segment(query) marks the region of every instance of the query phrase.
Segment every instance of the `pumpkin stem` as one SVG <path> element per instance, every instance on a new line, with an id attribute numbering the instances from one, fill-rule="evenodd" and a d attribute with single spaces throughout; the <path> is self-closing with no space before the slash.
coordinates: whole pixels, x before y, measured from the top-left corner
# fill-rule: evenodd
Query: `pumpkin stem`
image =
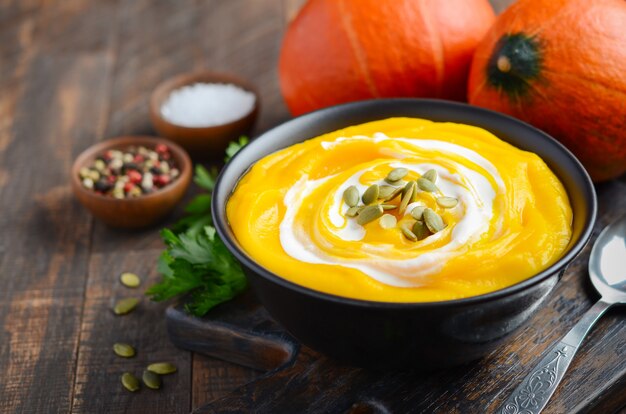
<path id="1" fill-rule="evenodd" d="M 495 46 L 486 68 L 488 82 L 491 86 L 508 95 L 511 100 L 517 101 L 528 96 L 533 82 L 540 78 L 543 60 L 541 46 L 535 37 L 531 37 L 521 33 L 503 35 Z"/>
<path id="2" fill-rule="evenodd" d="M 497 68 L 502 72 L 506 73 L 510 71 L 511 69 L 511 63 L 508 57 L 504 55 L 502 55 L 498 57 L 497 62 Z"/>

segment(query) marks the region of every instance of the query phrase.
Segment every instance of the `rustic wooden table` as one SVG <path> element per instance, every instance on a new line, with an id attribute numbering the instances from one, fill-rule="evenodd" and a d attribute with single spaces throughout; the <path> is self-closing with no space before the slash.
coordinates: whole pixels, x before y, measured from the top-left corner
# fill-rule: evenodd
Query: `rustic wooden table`
<path id="1" fill-rule="evenodd" d="M 133 294 L 118 284 L 117 275 L 124 270 L 142 274 L 145 287 L 157 280 L 156 259 L 163 247 L 156 228 L 138 232 L 115 231 L 97 222 L 73 199 L 69 184 L 69 167 L 78 153 L 96 141 L 124 134 L 151 134 L 147 103 L 148 95 L 158 82 L 180 72 L 203 68 L 231 71 L 256 82 L 262 96 L 262 114 L 258 127 L 259 132 L 289 118 L 278 90 L 276 68 L 280 42 L 287 20 L 296 12 L 302 0 L 197 0 L 161 1 L 139 0 L 66 1 L 6 0 L 0 2 L 0 233 L 0 413 L 131 412 L 162 413 L 187 412 L 216 399 L 261 376 L 261 372 L 177 349 L 169 342 L 164 325 L 164 305 L 144 301 L 133 317 L 115 318 L 109 310 L 112 298 Z M 166 378 L 162 391 L 131 394 L 122 389 L 118 375 L 125 370 L 139 372 L 148 361 L 169 360 L 178 365 L 179 372 Z M 623 314 L 609 314 L 585 347 L 597 350 L 595 369 L 601 369 L 611 353 L 624 354 Z M 549 340 L 563 333 L 585 309 L 568 305 L 568 301 L 588 295 L 591 289 L 576 289 L 585 283 L 579 277 L 556 305 L 561 306 L 546 313 L 556 321 L 544 333 Z M 118 340 L 135 344 L 139 351 L 136 358 L 126 361 L 112 355 L 111 345 Z M 590 370 L 581 370 L 574 379 L 601 386 L 603 377 Z M 625 389 L 624 380 L 588 398 Z M 510 358 L 527 366 L 532 358 L 511 354 Z M 528 344 L 540 353 L 548 345 L 538 341 Z M 626 368 L 624 364 L 611 367 L 623 379 Z M 617 191 L 624 191 L 624 182 L 607 184 Z M 510 0 L 492 1 L 500 11 Z M 570 314 L 566 324 L 557 323 L 562 313 Z M 563 392 L 574 393 L 571 383 L 565 382 Z M 608 344 L 622 349 L 602 349 L 608 335 Z M 467 392 L 474 399 L 479 389 Z M 514 373 L 523 372 L 517 362 Z M 607 196 L 600 203 L 612 203 Z M 171 222 L 181 215 L 178 210 Z"/>

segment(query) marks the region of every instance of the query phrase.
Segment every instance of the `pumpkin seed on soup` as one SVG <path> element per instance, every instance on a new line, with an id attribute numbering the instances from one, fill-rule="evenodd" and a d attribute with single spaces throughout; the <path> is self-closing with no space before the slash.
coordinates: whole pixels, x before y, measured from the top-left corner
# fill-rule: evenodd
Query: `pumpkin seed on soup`
<path id="1" fill-rule="evenodd" d="M 396 192 L 397 188 L 392 186 L 387 185 L 383 185 L 379 187 L 379 193 L 378 198 L 381 199 L 385 199 L 390 196 L 395 192 Z"/>
<path id="2" fill-rule="evenodd" d="M 390 229 L 396 227 L 397 223 L 397 220 L 395 216 L 388 214 L 384 214 L 380 219 L 379 221 L 380 225 L 383 229 Z"/>
<path id="3" fill-rule="evenodd" d="M 387 197 L 382 200 L 385 202 L 390 201 L 394 199 L 403 192 L 403 187 L 396 187 L 394 191 Z"/>
<path id="4" fill-rule="evenodd" d="M 381 206 L 385 212 L 386 211 L 392 210 L 397 208 L 399 206 L 392 204 L 381 204 Z"/>
<path id="5" fill-rule="evenodd" d="M 355 207 L 350 207 L 346 212 L 346 216 L 351 217 L 356 217 L 359 213 L 361 211 L 362 207 L 361 207 L 353 206 Z"/>
<path id="6" fill-rule="evenodd" d="M 411 241 L 417 241 L 417 237 L 412 231 L 409 227 L 409 225 L 405 223 L 406 224 L 401 225 L 401 231 L 405 237 Z"/>
<path id="7" fill-rule="evenodd" d="M 113 346 L 114 353 L 119 356 L 121 357 L 128 358 L 133 357 L 135 354 L 135 350 L 131 345 L 124 343 L 115 343 Z"/>
<path id="8" fill-rule="evenodd" d="M 350 186 L 345 190 L 343 194 L 343 198 L 346 204 L 350 207 L 354 207 L 358 204 L 359 198 L 359 194 L 358 189 L 354 186 Z"/>
<path id="9" fill-rule="evenodd" d="M 147 370 L 155 373 L 161 375 L 165 375 L 173 373 L 177 371 L 177 367 L 172 364 L 167 362 L 160 362 L 158 363 L 153 363 L 149 365 L 148 364 Z"/>
<path id="10" fill-rule="evenodd" d="M 125 388 L 129 391 L 133 392 L 137 391 L 140 387 L 140 385 L 139 380 L 132 374 L 127 372 L 122 375 L 121 380 L 122 383 Z"/>
<path id="11" fill-rule="evenodd" d="M 150 388 L 153 389 L 159 389 L 161 386 L 161 379 L 158 374 L 148 370 L 144 370 L 143 372 L 142 379 L 145 385 Z"/>
<path id="12" fill-rule="evenodd" d="M 427 227 L 424 222 L 420 221 L 416 221 L 412 228 L 412 231 L 416 236 L 418 240 L 422 240 L 429 236 L 431 234 L 430 233 Z"/>
<path id="13" fill-rule="evenodd" d="M 430 181 L 434 184 L 435 184 L 438 176 L 436 170 L 432 169 L 431 169 L 427 171 L 422 175 L 422 178 L 424 178 Z"/>
<path id="14" fill-rule="evenodd" d="M 135 288 L 139 286 L 141 282 L 140 278 L 135 274 L 129 272 L 125 272 L 120 275 L 120 280 L 123 285 L 130 288 Z"/>
<path id="15" fill-rule="evenodd" d="M 366 206 L 359 214 L 356 219 L 357 223 L 361 225 L 364 225 L 379 218 L 383 215 L 383 208 L 379 205 L 375 205 L 371 206 Z"/>
<path id="16" fill-rule="evenodd" d="M 404 178 L 408 173 L 408 169 L 404 168 L 395 168 L 389 172 L 385 179 L 385 181 L 390 182 L 396 182 Z"/>
<path id="17" fill-rule="evenodd" d="M 435 212 L 431 208 L 426 208 L 423 213 L 424 222 L 428 228 L 432 233 L 436 233 L 442 230 L 446 227 L 444 223 L 442 218 Z"/>
<path id="18" fill-rule="evenodd" d="M 139 299 L 135 298 L 125 298 L 117 301 L 113 308 L 113 312 L 118 315 L 124 315 L 129 313 L 135 309 L 139 302 Z"/>
<path id="19" fill-rule="evenodd" d="M 399 206 L 399 210 L 400 214 L 404 214 L 404 212 L 409 203 L 410 203 L 414 193 L 416 192 L 416 185 L 414 181 L 409 181 L 406 185 L 404 189 L 404 194 L 403 194 L 401 202 Z"/>
<path id="20" fill-rule="evenodd" d="M 379 187 L 377 184 L 373 184 L 365 191 L 362 197 L 362 200 L 365 205 L 368 205 L 373 203 L 378 199 L 379 193 Z"/>
<path id="21" fill-rule="evenodd" d="M 437 188 L 433 182 L 423 177 L 419 177 L 417 181 L 417 184 L 420 189 L 427 192 L 436 192 Z"/>
<path id="22" fill-rule="evenodd" d="M 438 197 L 436 201 L 438 205 L 444 208 L 453 208 L 458 204 L 458 200 L 456 198 L 452 197 Z"/>
<path id="23" fill-rule="evenodd" d="M 422 220 L 423 213 L 426 208 L 425 206 L 417 206 L 412 209 L 411 214 L 412 217 L 417 220 Z"/>

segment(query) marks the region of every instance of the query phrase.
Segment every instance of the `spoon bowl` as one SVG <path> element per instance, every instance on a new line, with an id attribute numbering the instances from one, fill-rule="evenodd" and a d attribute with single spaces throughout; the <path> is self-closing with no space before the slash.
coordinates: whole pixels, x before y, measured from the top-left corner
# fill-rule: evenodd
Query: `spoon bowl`
<path id="1" fill-rule="evenodd" d="M 597 291 L 602 295 L 604 301 L 623 304 L 626 303 L 626 266 L 624 266 L 626 259 L 626 214 L 611 225 L 606 227 L 599 235 L 593 247 L 590 258 L 589 265 L 589 274 L 592 282 Z"/>

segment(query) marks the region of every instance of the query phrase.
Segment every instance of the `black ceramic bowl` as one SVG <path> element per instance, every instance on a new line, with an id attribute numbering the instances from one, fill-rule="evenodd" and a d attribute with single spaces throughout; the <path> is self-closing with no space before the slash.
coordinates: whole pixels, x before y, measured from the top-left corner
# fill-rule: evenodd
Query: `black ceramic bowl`
<path id="1" fill-rule="evenodd" d="M 401 99 L 367 101 L 328 108 L 293 119 L 264 133 L 239 152 L 221 173 L 214 191 L 212 214 L 218 234 L 241 263 L 259 299 L 273 317 L 301 342 L 336 359 L 353 364 L 383 368 L 411 366 L 426 369 L 440 368 L 459 364 L 482 357 L 496 348 L 527 320 L 544 302 L 559 280 L 566 267 L 580 252 L 590 237 L 596 216 L 597 204 L 594 188 L 588 175 L 577 159 L 564 147 L 548 135 L 516 119 L 491 111 L 463 104 L 436 100 Z M 239 245 L 227 221 L 224 207 L 238 181 L 257 160 L 280 149 L 316 136 L 348 126 L 395 116 L 418 117 L 438 121 L 448 121 L 480 126 L 519 148 L 537 153 L 559 178 L 567 190 L 573 210 L 573 235 L 567 250 L 560 260 L 542 272 L 513 286 L 487 294 L 458 300 L 424 303 L 389 303 L 350 299 L 319 292 L 294 284 L 258 265 Z"/>

